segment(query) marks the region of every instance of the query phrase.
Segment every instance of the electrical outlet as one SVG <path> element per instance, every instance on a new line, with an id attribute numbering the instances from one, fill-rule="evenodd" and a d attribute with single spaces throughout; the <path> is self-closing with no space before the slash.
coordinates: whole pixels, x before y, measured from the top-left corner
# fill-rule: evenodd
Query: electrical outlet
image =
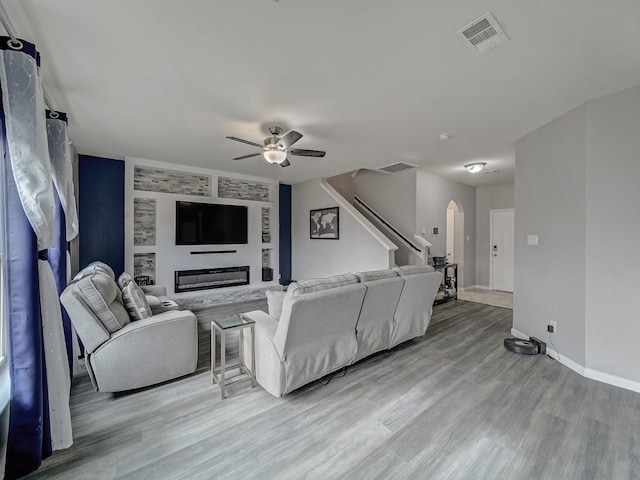
<path id="1" fill-rule="evenodd" d="M 547 328 L 547 331 L 550 333 L 557 333 L 557 322 L 555 321 L 549 321 Z"/>

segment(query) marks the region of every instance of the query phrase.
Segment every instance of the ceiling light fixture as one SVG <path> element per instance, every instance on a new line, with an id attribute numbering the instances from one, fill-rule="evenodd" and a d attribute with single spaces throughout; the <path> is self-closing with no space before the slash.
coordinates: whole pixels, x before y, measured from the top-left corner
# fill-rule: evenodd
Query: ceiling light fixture
<path id="1" fill-rule="evenodd" d="M 285 161 L 287 155 L 286 151 L 282 150 L 265 150 L 263 153 L 265 160 L 271 164 L 279 164 Z"/>
<path id="2" fill-rule="evenodd" d="M 486 164 L 486 162 L 474 162 L 463 166 L 471 173 L 477 173 L 481 172 Z"/>

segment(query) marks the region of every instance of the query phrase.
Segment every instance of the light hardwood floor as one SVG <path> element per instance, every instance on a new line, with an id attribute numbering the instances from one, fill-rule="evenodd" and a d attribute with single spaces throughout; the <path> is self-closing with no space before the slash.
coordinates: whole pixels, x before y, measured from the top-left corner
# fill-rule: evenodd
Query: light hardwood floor
<path id="1" fill-rule="evenodd" d="M 328 382 L 315 382 L 283 398 L 274 398 L 259 387 L 250 390 L 246 382 L 233 386 L 229 397 L 222 402 L 218 388 L 210 385 L 208 320 L 212 312 L 201 312 L 202 337 L 198 372 L 192 376 L 140 391 L 114 395 L 93 393 L 87 378 L 75 382 L 72 393 L 72 412 L 75 443 L 70 449 L 54 453 L 29 479 L 217 479 L 546 479 L 640 479 L 640 395 L 584 378 L 546 356 L 521 356 L 505 350 L 502 343 L 511 326 L 512 310 L 459 300 L 435 307 L 432 323 L 426 336 L 362 361 Z M 248 307 L 265 307 L 260 302 Z"/>

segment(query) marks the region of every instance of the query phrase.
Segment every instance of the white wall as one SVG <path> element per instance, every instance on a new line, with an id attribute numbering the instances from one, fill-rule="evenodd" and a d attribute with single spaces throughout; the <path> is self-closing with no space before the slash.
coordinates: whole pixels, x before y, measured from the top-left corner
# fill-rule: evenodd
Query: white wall
<path id="1" fill-rule="evenodd" d="M 168 294 L 173 297 L 192 297 L 257 287 L 272 285 L 276 285 L 279 277 L 278 236 L 278 184 L 272 179 L 266 179 L 143 159 L 129 157 L 125 158 L 125 270 L 133 275 L 133 261 L 135 253 L 156 253 L 156 284 L 167 287 Z M 205 245 L 179 246 L 175 245 L 175 201 L 182 201 L 244 205 L 248 207 L 248 243 L 244 245 Z M 202 174 L 211 176 L 212 195 L 208 197 L 133 190 L 133 175 L 135 165 Z M 227 267 L 250 265 L 250 285 L 246 286 L 188 292 L 175 294 L 174 289 L 174 271 L 181 270 Z M 225 177 L 256 181 L 271 184 L 271 202 L 266 202 L 221 198 L 217 197 L 217 179 L 219 175 Z M 133 215 L 134 198 L 156 199 L 156 244 L 152 246 L 134 246 Z M 271 243 L 263 245 L 261 235 L 261 207 L 271 208 Z M 271 248 L 271 265 L 274 270 L 274 282 L 262 282 L 262 248 Z M 191 251 L 214 251 L 216 250 L 236 250 L 236 253 L 192 255 Z"/>
<path id="2" fill-rule="evenodd" d="M 444 256 L 446 248 L 446 212 L 448 205 L 451 200 L 455 201 L 463 216 L 464 228 L 463 246 L 462 253 L 462 268 L 459 268 L 458 275 L 459 285 L 463 287 L 475 284 L 475 268 L 476 260 L 475 256 L 476 228 L 476 189 L 432 174 L 420 169 L 416 169 L 416 231 L 426 230 L 425 238 L 432 243 L 431 252 L 433 256 Z M 431 233 L 434 226 L 439 227 L 440 234 L 435 238 Z M 459 228 L 458 221 L 455 228 Z"/>
<path id="3" fill-rule="evenodd" d="M 317 179 L 293 185 L 292 190 L 292 277 L 297 280 L 335 275 L 345 273 L 389 268 L 389 250 L 378 240 L 343 206 L 339 212 L 339 240 L 311 240 L 309 236 L 309 210 L 339 206 L 338 202 L 322 187 L 321 180 Z"/>
<path id="4" fill-rule="evenodd" d="M 480 186 L 476 188 L 476 284 L 482 286 L 490 287 L 490 252 L 491 248 L 490 241 L 490 211 L 497 209 L 505 209 L 514 208 L 514 183 L 485 186 Z"/>
<path id="5" fill-rule="evenodd" d="M 631 380 L 640 388 L 640 255 L 640 85 L 587 103 L 589 123 L 587 134 L 586 223 L 587 227 L 586 244 L 586 364 L 589 369 Z"/>

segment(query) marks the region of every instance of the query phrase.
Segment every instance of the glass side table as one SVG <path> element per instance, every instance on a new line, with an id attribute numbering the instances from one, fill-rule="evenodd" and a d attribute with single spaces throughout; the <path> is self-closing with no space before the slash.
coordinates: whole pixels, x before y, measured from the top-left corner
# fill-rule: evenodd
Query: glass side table
<path id="1" fill-rule="evenodd" d="M 220 386 L 221 396 L 223 400 L 226 396 L 226 385 L 227 378 L 226 374 L 227 370 L 238 368 L 240 374 L 228 378 L 233 378 L 240 375 L 245 374 L 249 376 L 251 381 L 251 388 L 255 387 L 256 382 L 255 377 L 255 322 L 241 314 L 236 314 L 212 319 L 211 326 L 211 368 L 212 384 L 216 383 Z M 239 364 L 226 366 L 226 334 L 234 331 L 239 331 Z M 244 351 L 243 332 L 245 328 L 250 328 L 252 337 L 251 346 L 251 369 L 247 368 L 245 361 Z M 220 370 L 217 369 L 215 360 L 216 354 L 216 332 L 220 333 Z"/>

